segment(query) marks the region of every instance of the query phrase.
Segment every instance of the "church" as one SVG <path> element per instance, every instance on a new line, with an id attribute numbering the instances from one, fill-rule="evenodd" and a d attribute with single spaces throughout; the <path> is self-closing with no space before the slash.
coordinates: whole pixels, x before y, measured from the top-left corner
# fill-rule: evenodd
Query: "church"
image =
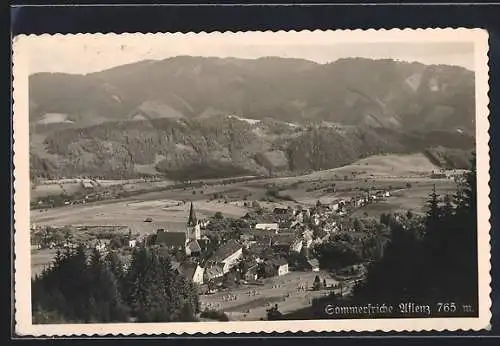
<path id="1" fill-rule="evenodd" d="M 158 229 L 156 236 L 156 244 L 160 244 L 170 249 L 185 250 L 186 255 L 191 256 L 199 255 L 206 244 L 207 239 L 202 239 L 201 234 L 201 225 L 196 216 L 193 203 L 191 202 L 187 224 L 184 232 L 170 232 L 164 229 Z"/>

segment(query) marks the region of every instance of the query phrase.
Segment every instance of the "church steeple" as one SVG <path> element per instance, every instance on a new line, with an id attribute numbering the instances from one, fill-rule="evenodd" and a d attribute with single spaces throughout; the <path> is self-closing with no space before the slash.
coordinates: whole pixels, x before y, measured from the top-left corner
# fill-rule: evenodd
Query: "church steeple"
<path id="1" fill-rule="evenodd" d="M 188 227 L 194 227 L 197 225 L 197 221 L 193 205 L 193 204 L 191 201 L 189 216 L 187 224 Z"/>

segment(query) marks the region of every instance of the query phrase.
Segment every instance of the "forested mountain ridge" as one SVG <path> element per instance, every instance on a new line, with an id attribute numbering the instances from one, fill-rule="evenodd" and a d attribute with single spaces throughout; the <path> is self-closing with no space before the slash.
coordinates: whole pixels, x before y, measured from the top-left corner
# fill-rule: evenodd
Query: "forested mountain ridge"
<path id="1" fill-rule="evenodd" d="M 474 144 L 474 138 L 461 133 L 427 132 L 404 132 L 395 130 L 354 126 L 313 125 L 296 127 L 268 120 L 253 124 L 237 118 L 220 116 L 203 119 L 159 119 L 105 123 L 84 128 L 59 130 L 47 135 L 44 141 L 46 153 L 37 148 L 31 148 L 31 175 L 49 177 L 100 176 L 110 178 L 135 177 L 149 174 L 140 169 L 148 167 L 159 175 L 164 175 L 175 180 L 215 178 L 243 175 L 266 175 L 280 173 L 301 173 L 343 166 L 366 156 L 383 153 L 399 153 L 418 152 L 441 146 L 440 155 L 446 155 L 452 146 L 455 156 L 463 157 Z M 445 165 L 452 168 L 460 160 L 446 160 Z"/>
<path id="2" fill-rule="evenodd" d="M 30 76 L 30 119 L 32 139 L 31 166 L 33 176 L 82 176 L 130 177 L 145 174 L 164 174 L 173 178 L 201 178 L 253 174 L 257 175 L 288 171 L 298 172 L 337 167 L 368 155 L 386 152 L 413 152 L 440 147 L 439 155 L 446 155 L 448 148 L 454 149 L 453 157 L 459 157 L 474 147 L 474 73 L 463 68 L 447 66 L 432 66 L 388 60 L 344 59 L 326 65 L 298 59 L 266 58 L 251 60 L 190 57 L 183 56 L 157 61 L 145 61 L 86 75 L 76 75 L 41 73 Z M 449 167 L 457 160 L 444 160 Z"/>

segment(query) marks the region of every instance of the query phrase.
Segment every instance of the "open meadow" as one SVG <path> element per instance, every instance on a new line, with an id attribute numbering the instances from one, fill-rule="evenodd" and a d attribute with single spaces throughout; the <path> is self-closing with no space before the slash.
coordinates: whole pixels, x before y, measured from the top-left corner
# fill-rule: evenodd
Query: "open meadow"
<path id="1" fill-rule="evenodd" d="M 266 309 L 277 304 L 280 312 L 287 313 L 301 309 L 310 305 L 313 298 L 322 296 L 329 293 L 330 290 L 312 291 L 312 285 L 315 278 L 318 274 L 322 282 L 324 278 L 328 287 L 339 283 L 326 272 L 290 272 L 282 276 L 264 279 L 263 285 L 246 285 L 226 291 L 218 292 L 214 294 L 202 295 L 200 297 L 202 308 L 213 309 L 225 312 L 231 320 L 258 320 L 266 317 Z"/>
<path id="2" fill-rule="evenodd" d="M 150 196 L 141 196 L 137 198 L 115 201 L 90 203 L 83 205 L 75 205 L 49 209 L 43 211 L 37 210 L 31 211 L 31 221 L 37 225 L 45 225 L 62 226 L 66 225 L 95 226 L 129 226 L 134 233 L 152 233 L 158 228 L 164 228 L 177 231 L 184 230 L 190 205 L 182 200 L 160 199 Z M 238 218 L 245 214 L 246 210 L 235 205 L 215 201 L 195 200 L 196 211 L 200 218 L 211 216 L 218 211 L 222 212 L 226 216 Z M 147 218 L 151 218 L 153 222 L 144 222 Z"/>
<path id="3" fill-rule="evenodd" d="M 439 194 L 453 194 L 457 186 L 452 179 L 431 179 L 429 175 L 440 170 L 421 154 L 411 155 L 390 155 L 369 157 L 347 166 L 300 176 L 262 179 L 242 182 L 207 185 L 196 188 L 190 187 L 148 192 L 130 197 L 112 200 L 40 210 L 31 210 L 31 221 L 39 225 L 119 225 L 128 226 L 140 233 L 151 233 L 160 225 L 171 230 L 183 230 L 187 217 L 189 205 L 188 201 L 193 201 L 198 215 L 202 218 L 211 216 L 218 211 L 227 217 L 239 218 L 250 210 L 252 201 L 258 201 L 262 207 L 273 208 L 277 206 L 284 207 L 291 205 L 314 205 L 318 199 L 324 204 L 338 198 L 348 198 L 360 194 L 365 189 L 390 189 L 392 196 L 385 201 L 380 201 L 358 210 L 358 214 L 378 215 L 383 212 L 402 210 L 409 210 L 420 212 L 428 195 L 434 186 Z M 278 191 L 278 195 L 269 195 L 271 185 Z M 147 218 L 152 218 L 152 223 L 143 222 Z"/>
<path id="4" fill-rule="evenodd" d="M 34 277 L 42 272 L 45 268 L 48 265 L 52 262 L 56 255 L 57 251 L 56 249 L 32 249 L 31 252 L 31 276 Z"/>

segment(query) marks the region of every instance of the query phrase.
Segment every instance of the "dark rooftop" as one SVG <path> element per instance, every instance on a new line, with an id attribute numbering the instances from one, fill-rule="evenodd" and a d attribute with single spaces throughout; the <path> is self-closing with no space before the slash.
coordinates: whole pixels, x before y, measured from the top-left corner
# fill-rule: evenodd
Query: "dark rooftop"
<path id="1" fill-rule="evenodd" d="M 212 258 L 214 261 L 218 262 L 222 261 L 237 251 L 242 248 L 242 245 L 235 240 L 231 239 L 226 243 L 219 248 L 215 253 Z"/>
<path id="2" fill-rule="evenodd" d="M 185 232 L 176 232 L 159 231 L 157 234 L 156 243 L 159 244 L 164 244 L 168 246 L 176 246 L 174 247 L 184 246 L 186 242 L 186 236 Z"/>
<path id="3" fill-rule="evenodd" d="M 279 233 L 281 234 L 274 235 L 272 238 L 272 244 L 275 245 L 289 245 L 293 243 L 293 242 L 296 238 L 296 234 L 294 233 Z"/>
<path id="4" fill-rule="evenodd" d="M 275 265 L 280 266 L 288 264 L 288 262 L 283 258 L 279 258 L 272 260 L 272 263 Z"/>
<path id="5" fill-rule="evenodd" d="M 308 260 L 308 263 L 313 267 L 319 267 L 319 261 L 317 259 L 313 258 L 313 259 Z"/>

